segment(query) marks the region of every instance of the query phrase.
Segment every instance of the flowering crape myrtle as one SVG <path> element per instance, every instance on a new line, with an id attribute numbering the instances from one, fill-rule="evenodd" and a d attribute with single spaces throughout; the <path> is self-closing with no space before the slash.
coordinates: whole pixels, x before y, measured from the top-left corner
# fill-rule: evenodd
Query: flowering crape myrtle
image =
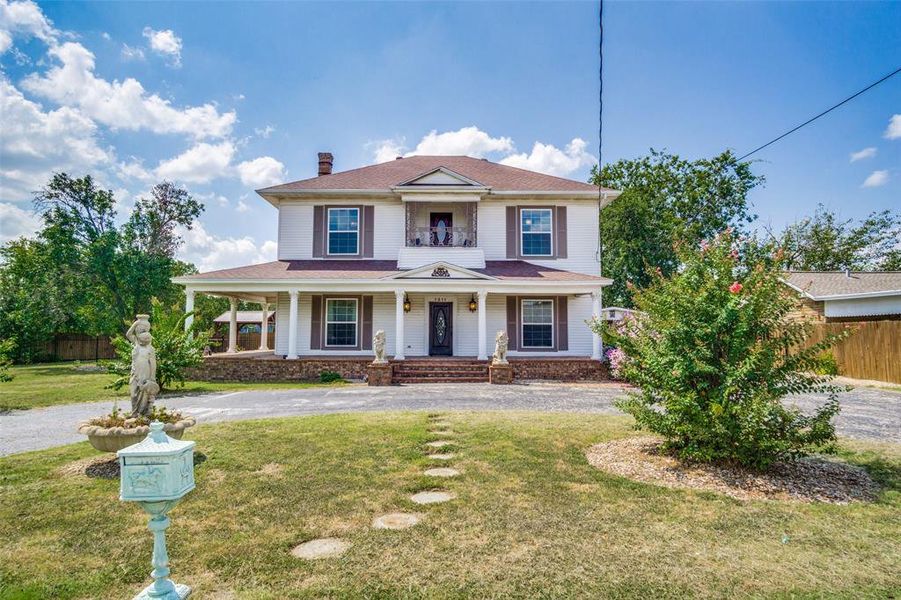
<path id="1" fill-rule="evenodd" d="M 831 421 L 839 409 L 836 393 L 844 389 L 830 384 L 829 377 L 813 374 L 820 355 L 844 336 L 831 336 L 817 344 L 806 344 L 811 325 L 788 317 L 799 301 L 779 280 L 779 250 L 747 240 L 737 240 L 730 229 L 695 248 L 678 248 L 681 267 L 669 278 L 655 273 L 648 288 L 635 291 L 636 314 L 612 328 L 595 321 L 592 325 L 616 348 L 608 353 L 613 374 L 634 384 L 639 390 L 617 404 L 636 419 L 637 426 L 663 436 L 666 449 L 683 459 L 705 461 L 731 461 L 763 470 L 774 461 L 800 456 L 812 451 L 831 451 L 836 435 Z M 825 403 L 810 416 L 782 403 L 786 394 L 819 393 L 827 395 Z"/>

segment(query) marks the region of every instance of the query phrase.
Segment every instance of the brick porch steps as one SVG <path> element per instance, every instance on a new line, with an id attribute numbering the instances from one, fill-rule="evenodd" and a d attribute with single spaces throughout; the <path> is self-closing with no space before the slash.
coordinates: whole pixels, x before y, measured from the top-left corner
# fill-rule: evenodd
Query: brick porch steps
<path id="1" fill-rule="evenodd" d="M 410 359 L 393 363 L 393 383 L 424 383 L 453 382 L 457 383 L 468 382 L 488 382 L 488 361 L 480 361 L 473 359 L 439 359 L 434 358 L 425 360 Z"/>

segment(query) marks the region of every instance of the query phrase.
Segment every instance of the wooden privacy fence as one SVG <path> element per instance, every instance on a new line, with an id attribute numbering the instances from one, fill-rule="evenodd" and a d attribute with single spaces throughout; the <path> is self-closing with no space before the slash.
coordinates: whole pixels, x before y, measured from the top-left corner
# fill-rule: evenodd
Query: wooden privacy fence
<path id="1" fill-rule="evenodd" d="M 896 320 L 892 321 L 878 321 L 843 323 L 815 323 L 809 342 L 815 343 L 824 339 L 827 335 L 840 333 L 847 328 L 854 332 L 845 340 L 836 345 L 832 350 L 841 375 L 854 378 L 875 380 L 887 382 L 901 383 L 901 321 Z"/>
<path id="2" fill-rule="evenodd" d="M 59 360 L 88 360 L 111 359 L 116 358 L 115 350 L 110 341 L 110 336 L 95 336 L 84 334 L 58 334 L 53 340 L 40 344 L 39 354 Z"/>

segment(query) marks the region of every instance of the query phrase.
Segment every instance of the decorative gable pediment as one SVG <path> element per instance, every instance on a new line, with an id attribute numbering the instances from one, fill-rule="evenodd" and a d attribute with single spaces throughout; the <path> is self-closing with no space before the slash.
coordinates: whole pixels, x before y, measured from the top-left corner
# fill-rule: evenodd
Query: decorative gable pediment
<path id="1" fill-rule="evenodd" d="M 485 274 L 446 262 L 441 261 L 406 271 L 388 277 L 385 279 L 425 279 L 429 280 L 460 279 L 494 280 L 495 278 Z"/>
<path id="2" fill-rule="evenodd" d="M 443 187 L 450 187 L 459 188 L 459 187 L 488 189 L 487 187 L 480 183 L 444 167 L 439 167 L 430 171 L 418 175 L 396 185 L 395 189 L 401 190 L 408 189 Z"/>

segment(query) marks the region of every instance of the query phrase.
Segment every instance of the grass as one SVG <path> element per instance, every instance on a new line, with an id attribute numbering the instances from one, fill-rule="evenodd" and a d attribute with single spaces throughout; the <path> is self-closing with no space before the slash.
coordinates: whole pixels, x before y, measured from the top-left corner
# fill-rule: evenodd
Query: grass
<path id="1" fill-rule="evenodd" d="M 10 372 L 14 377 L 13 381 L 0 383 L 0 411 L 14 409 L 26 409 L 74 403 L 119 399 L 128 400 L 128 389 L 117 391 L 105 388 L 115 378 L 111 374 L 80 369 L 77 367 L 95 364 L 94 363 L 50 363 L 12 367 Z M 164 397 L 168 394 L 179 395 L 250 389 L 300 388 L 323 385 L 319 383 L 294 382 L 290 383 L 235 383 L 187 381 L 184 387 L 172 389 L 159 397 Z"/>
<path id="2" fill-rule="evenodd" d="M 583 451 L 594 443 L 631 434 L 627 417 L 521 413 L 446 413 L 460 443 L 460 458 L 448 462 L 465 473 L 454 480 L 433 480 L 420 474 L 432 464 L 425 456 L 428 415 L 409 412 L 322 416 L 201 425 L 188 432 L 207 459 L 196 467 L 197 488 L 173 511 L 169 540 L 174 580 L 194 586 L 196 598 L 467 598 L 652 597 L 885 598 L 898 596 L 901 536 L 901 446 L 858 443 L 842 448 L 845 459 L 867 466 L 886 488 L 876 503 L 843 506 L 765 501 L 741 502 L 713 493 L 664 489 L 605 474 L 587 465 Z M 141 510 L 118 500 L 118 482 L 63 472 L 67 464 L 97 454 L 85 443 L 0 459 L 0 598 L 127 598 L 147 584 L 151 541 Z M 341 535 L 354 545 L 342 558 L 307 563 L 290 556 L 291 547 L 308 539 Z M 371 530 L 373 517 L 396 509 L 424 513 L 423 523 L 404 531 Z M 440 486 L 457 493 L 457 501 L 419 508 L 408 501 L 409 494 Z"/>

